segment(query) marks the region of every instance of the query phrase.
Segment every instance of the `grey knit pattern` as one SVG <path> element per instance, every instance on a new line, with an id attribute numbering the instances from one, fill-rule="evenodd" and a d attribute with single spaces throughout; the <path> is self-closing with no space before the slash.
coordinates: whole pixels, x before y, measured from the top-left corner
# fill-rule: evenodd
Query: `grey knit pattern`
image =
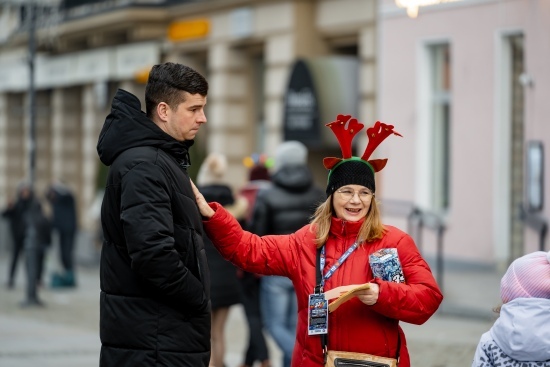
<path id="1" fill-rule="evenodd" d="M 550 367 L 550 361 L 528 362 L 530 361 L 518 361 L 513 359 L 504 353 L 500 347 L 496 344 L 494 340 L 486 341 L 482 346 L 482 353 L 477 361 L 474 361 L 472 367 L 497 367 L 495 366 L 504 367 Z"/>

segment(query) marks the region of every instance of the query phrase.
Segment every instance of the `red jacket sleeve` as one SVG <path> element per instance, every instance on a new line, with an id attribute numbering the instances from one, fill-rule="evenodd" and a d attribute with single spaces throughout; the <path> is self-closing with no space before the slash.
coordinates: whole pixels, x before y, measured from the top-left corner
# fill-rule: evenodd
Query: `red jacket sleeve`
<path id="1" fill-rule="evenodd" d="M 422 257 L 412 239 L 409 235 L 404 235 L 398 242 L 396 246 L 405 278 L 405 284 L 385 281 L 376 278 L 375 281 L 380 287 L 380 291 L 377 303 L 371 307 L 379 313 L 385 316 L 414 324 L 422 324 L 428 320 L 436 311 L 443 300 L 443 296 L 436 282 L 428 265 Z"/>
<path id="2" fill-rule="evenodd" d="M 243 230 L 237 220 L 218 203 L 208 203 L 216 211 L 213 217 L 203 222 L 206 233 L 223 257 L 242 269 L 249 272 L 270 275 L 278 275 L 292 277 L 298 265 L 298 238 L 297 234 L 259 236 Z"/>

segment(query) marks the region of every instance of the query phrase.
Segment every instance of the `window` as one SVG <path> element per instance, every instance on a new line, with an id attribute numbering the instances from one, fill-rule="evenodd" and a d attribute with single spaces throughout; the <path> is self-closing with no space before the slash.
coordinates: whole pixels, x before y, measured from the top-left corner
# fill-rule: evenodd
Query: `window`
<path id="1" fill-rule="evenodd" d="M 430 97 L 428 100 L 430 104 L 430 112 L 429 116 L 432 133 L 431 150 L 432 164 L 431 187 L 432 185 L 431 204 L 432 208 L 437 211 L 442 211 L 448 209 L 450 205 L 450 174 L 451 170 L 450 163 L 450 139 L 451 123 L 450 119 L 451 113 L 451 66 L 450 49 L 449 44 L 437 44 L 429 46 L 431 78 L 430 85 Z"/>

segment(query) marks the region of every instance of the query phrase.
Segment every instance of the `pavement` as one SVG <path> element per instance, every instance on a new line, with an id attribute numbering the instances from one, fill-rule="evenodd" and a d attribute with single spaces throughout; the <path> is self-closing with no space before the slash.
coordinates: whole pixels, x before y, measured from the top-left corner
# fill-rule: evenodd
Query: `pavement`
<path id="1" fill-rule="evenodd" d="M 79 241 L 78 249 L 77 288 L 61 290 L 44 286 L 38 289 L 38 296 L 45 306 L 21 308 L 21 304 L 25 299 L 25 274 L 21 260 L 15 289 L 8 290 L 5 286 L 8 269 L 8 252 L 0 246 L 0 357 L 0 367 L 85 367 L 98 365 L 100 345 L 99 334 L 99 277 L 98 254 L 89 241 Z M 446 267 L 443 277 L 445 300 L 436 314 L 427 322 L 421 326 L 401 323 L 405 332 L 413 366 L 434 367 L 457 367 L 470 366 L 477 343 L 482 333 L 488 330 L 497 317 L 491 310 L 499 304 L 499 283 L 501 275 L 495 270 L 461 264 Z M 231 308 L 226 330 L 226 367 L 237 367 L 241 364 L 247 338 L 246 323 L 242 307 L 238 305 Z M 45 276 L 48 280 L 51 272 L 58 269 L 58 256 L 54 248 L 47 256 Z M 267 336 L 273 367 L 281 367 L 281 353 L 272 340 Z"/>

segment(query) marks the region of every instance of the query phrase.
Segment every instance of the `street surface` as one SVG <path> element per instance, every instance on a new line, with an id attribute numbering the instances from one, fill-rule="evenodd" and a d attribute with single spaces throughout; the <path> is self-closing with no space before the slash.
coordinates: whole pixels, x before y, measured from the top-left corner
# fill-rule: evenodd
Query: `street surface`
<path id="1" fill-rule="evenodd" d="M 0 279 L 2 283 L 0 290 L 0 367 L 88 367 L 97 366 L 100 346 L 98 327 L 99 323 L 99 266 L 88 258 L 81 262 L 77 272 L 77 289 L 54 290 L 46 286 L 39 289 L 39 298 L 45 303 L 44 307 L 21 308 L 20 304 L 25 298 L 25 273 L 21 262 L 15 289 L 7 290 L 5 286 L 8 269 L 8 252 L 0 252 Z M 492 271 L 469 269 L 447 269 L 444 280 L 445 301 L 438 313 L 425 324 L 420 326 L 403 323 L 413 367 L 459 367 L 470 366 L 477 343 L 482 333 L 488 330 L 495 318 L 490 309 L 498 305 L 498 288 L 500 276 Z M 242 361 L 247 335 L 243 308 L 239 305 L 231 309 L 227 327 L 227 344 L 226 367 L 238 367 Z M 52 250 L 47 259 L 46 280 L 52 271 L 58 268 L 57 254 Z M 281 367 L 280 353 L 273 341 L 268 339 L 274 367 Z"/>

